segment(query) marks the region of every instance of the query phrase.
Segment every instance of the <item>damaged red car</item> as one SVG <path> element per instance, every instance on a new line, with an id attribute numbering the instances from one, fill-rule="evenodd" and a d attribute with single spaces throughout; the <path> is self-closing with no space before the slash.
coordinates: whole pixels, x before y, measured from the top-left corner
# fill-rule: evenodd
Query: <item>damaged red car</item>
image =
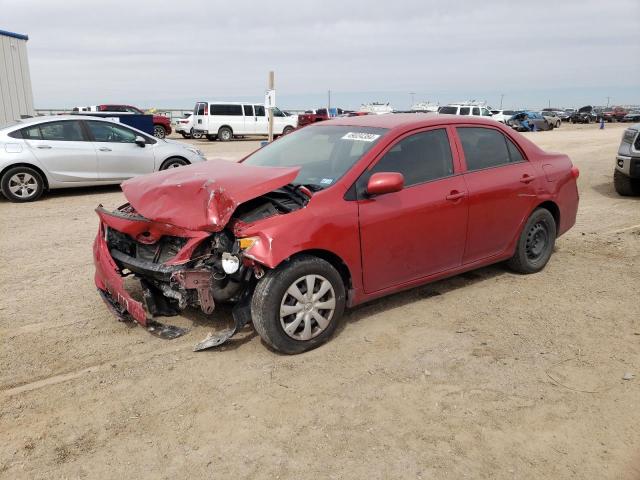
<path id="1" fill-rule="evenodd" d="M 268 346 L 290 355 L 311 349 L 330 339 L 347 307 L 503 260 L 516 272 L 533 273 L 543 269 L 552 254 L 556 238 L 574 226 L 578 204 L 577 170 L 565 154 L 547 153 L 513 130 L 489 119 L 449 116 L 400 114 L 341 118 L 318 123 L 283 137 L 236 163 L 219 160 L 143 176 L 123 182 L 122 189 L 129 203 L 111 212 L 99 206 L 100 227 L 94 244 L 95 284 L 108 306 L 122 319 L 133 319 L 157 335 L 170 338 L 183 334 L 185 330 L 158 322 L 157 317 L 175 315 L 192 306 L 212 315 L 217 303 L 232 302 L 234 326 L 202 341 L 195 349 L 219 346 L 250 321 Z M 123 278 L 129 274 L 139 278 L 144 298 L 138 302 L 125 288 Z"/>

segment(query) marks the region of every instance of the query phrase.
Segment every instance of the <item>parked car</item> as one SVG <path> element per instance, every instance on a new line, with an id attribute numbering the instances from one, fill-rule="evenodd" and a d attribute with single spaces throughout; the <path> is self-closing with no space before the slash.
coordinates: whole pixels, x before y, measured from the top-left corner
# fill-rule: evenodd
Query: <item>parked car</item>
<path id="1" fill-rule="evenodd" d="M 550 125 L 554 128 L 559 128 L 561 125 L 561 120 L 557 113 L 554 111 L 542 111 L 540 112 L 539 112 Z"/>
<path id="2" fill-rule="evenodd" d="M 192 138 L 193 132 L 193 113 L 185 113 L 183 117 L 176 122 L 175 132 L 181 134 L 183 138 Z"/>
<path id="3" fill-rule="evenodd" d="M 304 127 L 252 153 L 241 162 L 213 161 L 125 181 L 121 187 L 129 203 L 112 212 L 98 207 L 100 223 L 94 246 L 95 282 L 103 299 L 120 318 L 135 320 L 157 335 L 174 338 L 185 331 L 156 321 L 124 288 L 123 271 L 140 278 L 147 307 L 152 315 L 170 315 L 192 305 L 211 315 L 217 302 L 233 302 L 234 326 L 199 343 L 196 349 L 220 345 L 250 320 L 267 345 L 289 355 L 315 348 L 333 335 L 346 307 L 503 260 L 518 273 L 533 273 L 542 270 L 552 255 L 555 239 L 574 225 L 578 205 L 577 170 L 565 154 L 548 153 L 508 127 L 487 118 L 434 115 L 398 114 L 336 118 Z"/>
<path id="4" fill-rule="evenodd" d="M 268 118 L 263 104 L 254 104 L 239 102 L 197 102 L 194 109 L 194 133 L 200 133 L 210 140 L 229 141 L 238 136 L 253 135 L 268 136 Z M 287 134 L 296 129 L 298 121 L 296 116 L 287 116 L 275 107 L 274 114 L 273 131 L 275 135 Z"/>
<path id="5" fill-rule="evenodd" d="M 207 160 L 199 150 L 170 140 L 157 139 L 138 130 L 107 119 L 69 115 L 37 117 L 20 121 L 0 130 L 0 186 L 3 195 L 12 202 L 24 202 L 37 200 L 45 191 L 61 188 L 116 184 L 135 176 Z"/>
<path id="6" fill-rule="evenodd" d="M 619 121 L 623 121 L 624 117 L 629 113 L 626 109 L 622 107 L 617 106 L 615 107 L 608 108 L 603 111 L 602 115 L 605 121 L 609 122 Z"/>
<path id="7" fill-rule="evenodd" d="M 445 106 L 439 107 L 438 112 L 440 114 L 458 115 L 469 116 L 482 116 L 491 117 L 492 115 L 490 110 L 484 106 L 471 104 L 450 104 Z"/>
<path id="8" fill-rule="evenodd" d="M 298 128 L 314 123 L 321 121 L 327 120 L 331 118 L 326 108 L 321 108 L 319 109 L 307 111 L 303 114 L 298 114 Z M 353 112 L 344 110 L 338 107 L 335 112 L 336 116 L 340 116 L 350 114 L 354 115 L 358 113 L 365 114 L 364 112 Z"/>
<path id="9" fill-rule="evenodd" d="M 616 159 L 616 163 L 614 173 L 614 186 L 618 194 L 623 196 L 640 195 L 640 123 L 628 127 L 623 134 Z"/>
<path id="10" fill-rule="evenodd" d="M 633 110 L 635 111 L 630 111 L 628 114 L 623 117 L 623 122 L 640 122 L 640 110 Z"/>
<path id="11" fill-rule="evenodd" d="M 523 132 L 535 130 L 551 130 L 554 128 L 554 124 L 537 112 L 524 111 L 522 112 L 518 112 L 507 121 L 507 125 L 518 131 Z"/>
<path id="12" fill-rule="evenodd" d="M 571 124 L 582 123 L 591 123 L 598 122 L 600 119 L 594 108 L 591 106 L 584 106 L 579 109 L 571 115 L 570 120 Z"/>
<path id="13" fill-rule="evenodd" d="M 85 107 L 76 107 L 72 110 L 75 112 L 93 112 L 127 114 L 145 115 L 144 111 L 136 107 L 128 105 L 112 104 L 104 104 Z M 171 123 L 169 118 L 162 115 L 154 115 L 152 120 L 153 122 L 153 136 L 163 139 L 164 138 L 172 133 Z"/>
<path id="14" fill-rule="evenodd" d="M 506 124 L 509 119 L 515 114 L 517 113 L 516 111 L 512 110 L 491 110 L 492 118 L 497 121 L 501 123 Z"/>

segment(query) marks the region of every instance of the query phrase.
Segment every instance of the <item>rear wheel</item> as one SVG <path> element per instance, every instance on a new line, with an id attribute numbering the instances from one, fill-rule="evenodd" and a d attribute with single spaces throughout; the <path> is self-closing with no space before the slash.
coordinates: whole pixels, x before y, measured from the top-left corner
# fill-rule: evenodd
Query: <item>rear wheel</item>
<path id="1" fill-rule="evenodd" d="M 190 163 L 185 160 L 181 158 L 180 158 L 175 157 L 177 158 L 170 158 L 164 161 L 161 166 L 159 170 L 166 170 L 172 168 L 176 168 L 187 165 Z"/>
<path id="2" fill-rule="evenodd" d="M 622 196 L 633 196 L 640 195 L 640 179 L 633 179 L 616 169 L 614 172 L 614 186 L 617 193 Z"/>
<path id="3" fill-rule="evenodd" d="M 288 354 L 301 353 L 317 347 L 328 340 L 336 329 L 345 307 L 345 290 L 343 280 L 335 268 L 324 260 L 311 256 L 302 256 L 292 260 L 269 272 L 259 281 L 253 294 L 251 308 L 253 324 L 257 332 L 266 343 L 277 351 Z"/>
<path id="4" fill-rule="evenodd" d="M 4 196 L 9 200 L 13 202 L 28 202 L 37 200 L 42 194 L 44 190 L 44 180 L 38 171 L 28 167 L 20 166 L 9 169 L 0 180 L 0 188 Z"/>
<path id="5" fill-rule="evenodd" d="M 157 138 L 164 139 L 166 136 L 166 132 L 163 126 L 161 125 L 155 125 L 153 131 L 153 136 Z"/>
<path id="6" fill-rule="evenodd" d="M 539 208 L 534 211 L 529 218 L 518 240 L 514 256 L 508 262 L 508 266 L 512 269 L 517 272 L 526 274 L 535 273 L 543 269 L 547 263 L 553 251 L 557 230 L 555 219 L 549 211 L 543 208 Z"/>
<path id="7" fill-rule="evenodd" d="M 228 127 L 221 127 L 218 132 L 218 138 L 222 141 L 229 141 L 233 138 L 233 134 L 232 130 Z"/>
<path id="8" fill-rule="evenodd" d="M 286 126 L 283 131 L 283 135 L 286 135 L 290 133 L 294 130 L 294 128 L 290 126 Z"/>

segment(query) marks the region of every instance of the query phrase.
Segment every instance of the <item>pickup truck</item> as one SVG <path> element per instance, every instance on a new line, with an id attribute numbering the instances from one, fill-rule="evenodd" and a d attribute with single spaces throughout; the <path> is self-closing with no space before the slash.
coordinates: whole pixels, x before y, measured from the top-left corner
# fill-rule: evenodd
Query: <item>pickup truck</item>
<path id="1" fill-rule="evenodd" d="M 624 117 L 628 114 L 628 111 L 622 107 L 617 106 L 615 107 L 606 109 L 602 114 L 602 116 L 606 122 L 622 121 Z"/>

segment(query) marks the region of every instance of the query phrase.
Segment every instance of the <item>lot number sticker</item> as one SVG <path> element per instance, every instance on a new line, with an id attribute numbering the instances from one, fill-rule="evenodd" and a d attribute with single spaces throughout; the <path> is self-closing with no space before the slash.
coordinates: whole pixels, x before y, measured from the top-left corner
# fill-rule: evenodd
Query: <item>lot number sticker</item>
<path id="1" fill-rule="evenodd" d="M 381 135 L 359 132 L 349 132 L 342 137 L 343 140 L 352 140 L 357 141 L 372 142 L 379 138 Z"/>

